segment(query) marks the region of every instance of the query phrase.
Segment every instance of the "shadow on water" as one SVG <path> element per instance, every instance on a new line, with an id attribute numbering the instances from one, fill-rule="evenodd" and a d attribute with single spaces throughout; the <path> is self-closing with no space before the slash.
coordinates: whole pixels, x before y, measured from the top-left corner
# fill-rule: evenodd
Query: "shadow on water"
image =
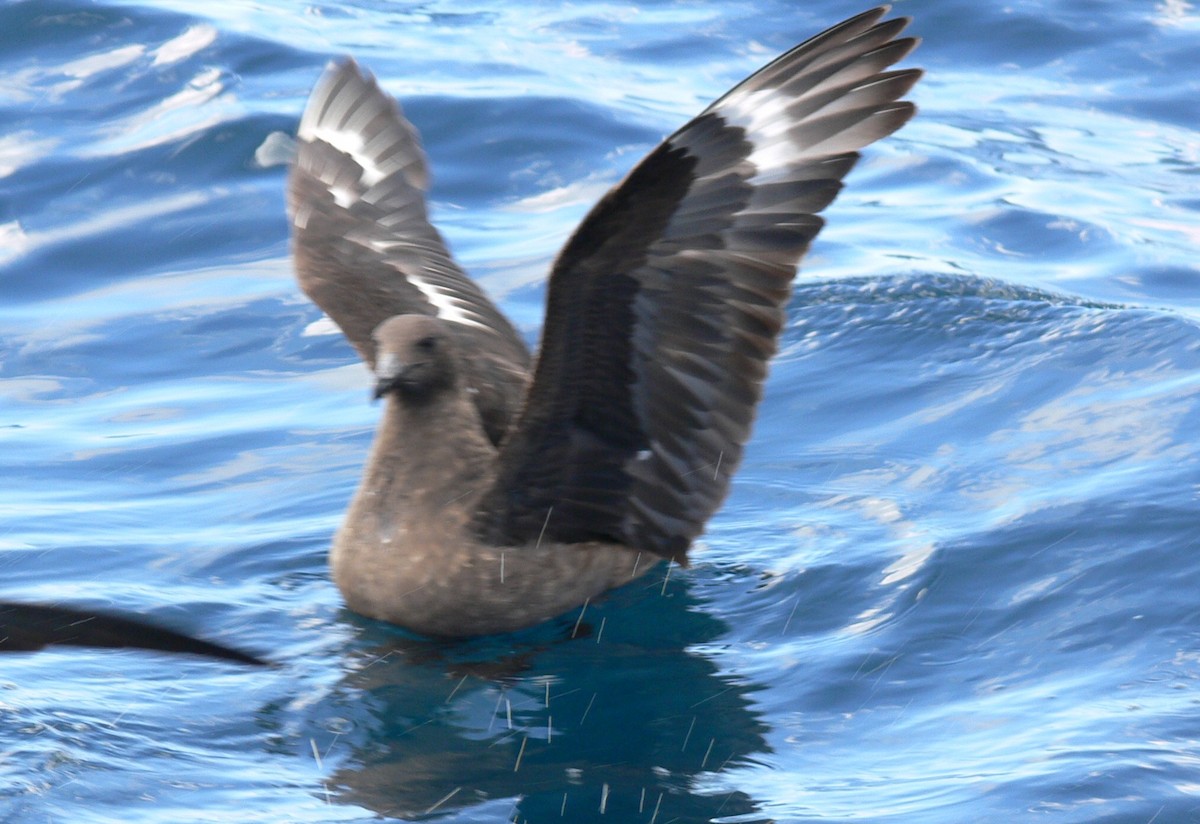
<path id="1" fill-rule="evenodd" d="M 440 817 L 452 811 L 533 822 L 550 821 L 706 820 L 757 813 L 755 800 L 740 792 L 712 794 L 697 789 L 698 776 L 748 762 L 767 750 L 766 727 L 751 704 L 757 686 L 734 673 L 723 672 L 691 647 L 723 638 L 729 628 L 705 612 L 685 582 L 656 575 L 657 581 L 636 583 L 591 606 L 544 626 L 508 636 L 450 643 L 417 639 L 356 618 L 360 646 L 351 654 L 350 669 L 332 699 L 347 717 L 331 723 L 333 738 L 315 744 L 340 763 L 328 785 L 338 802 L 363 806 L 385 816 L 409 818 Z"/>

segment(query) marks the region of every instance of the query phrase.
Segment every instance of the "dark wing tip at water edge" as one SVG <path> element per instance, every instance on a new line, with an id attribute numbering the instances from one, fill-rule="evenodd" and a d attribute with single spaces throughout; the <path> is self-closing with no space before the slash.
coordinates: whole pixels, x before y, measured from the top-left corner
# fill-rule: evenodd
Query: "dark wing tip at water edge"
<path id="1" fill-rule="evenodd" d="M 135 649 L 194 655 L 251 665 L 266 666 L 269 662 L 249 653 L 152 625 L 142 620 L 90 610 L 53 605 L 0 602 L 0 652 L 36 651 L 52 645 L 60 645 L 92 648 Z"/>

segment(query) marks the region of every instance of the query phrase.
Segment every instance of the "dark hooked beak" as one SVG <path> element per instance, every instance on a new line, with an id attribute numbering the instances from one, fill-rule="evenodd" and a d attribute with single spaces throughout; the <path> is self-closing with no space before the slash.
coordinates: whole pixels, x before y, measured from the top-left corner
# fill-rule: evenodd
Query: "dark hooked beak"
<path id="1" fill-rule="evenodd" d="M 378 379 L 371 394 L 372 402 L 377 402 L 383 397 L 397 388 L 400 382 L 400 375 L 395 375 Z"/>
<path id="2" fill-rule="evenodd" d="M 376 382 L 372 392 L 372 402 L 377 401 L 386 395 L 398 389 L 405 379 L 410 366 L 409 364 L 400 362 L 389 356 L 376 371 Z"/>

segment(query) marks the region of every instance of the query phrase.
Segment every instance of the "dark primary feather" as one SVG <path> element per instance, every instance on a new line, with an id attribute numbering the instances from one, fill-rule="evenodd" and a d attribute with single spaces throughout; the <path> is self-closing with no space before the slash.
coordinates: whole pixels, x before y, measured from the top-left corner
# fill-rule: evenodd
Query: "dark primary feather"
<path id="1" fill-rule="evenodd" d="M 266 662 L 247 653 L 149 624 L 141 620 L 64 606 L 0 602 L 0 652 L 35 651 L 50 645 L 63 645 L 98 648 L 130 648 L 190 654 L 249 664 L 262 665 Z"/>
<path id="2" fill-rule="evenodd" d="M 295 266 L 301 287 L 339 326 L 370 367 L 375 368 L 374 328 L 389 317 L 401 314 L 436 315 L 450 322 L 461 350 L 470 354 L 464 363 L 465 376 L 492 441 L 499 442 L 519 408 L 524 393 L 529 363 L 528 351 L 516 330 L 454 262 L 438 232 L 428 221 L 425 200 L 428 173 L 418 137 L 393 100 L 351 60 L 331 65 L 313 92 L 300 125 L 298 149 L 289 178 L 288 201 L 293 225 Z"/>
<path id="3" fill-rule="evenodd" d="M 498 479 L 481 504 L 475 523 L 481 537 L 499 544 L 606 539 L 686 563 L 686 550 L 723 499 L 743 453 L 798 261 L 823 224 L 816 214 L 832 201 L 863 146 L 895 131 L 914 114 L 913 104 L 895 101 L 919 79 L 919 71 L 882 72 L 916 47 L 915 39 L 894 39 L 908 20 L 880 21 L 885 7 L 858 16 L 800 45 L 737 86 L 659 146 L 595 207 L 565 246 L 552 271 L 543 339 L 527 404 L 501 453 Z"/>

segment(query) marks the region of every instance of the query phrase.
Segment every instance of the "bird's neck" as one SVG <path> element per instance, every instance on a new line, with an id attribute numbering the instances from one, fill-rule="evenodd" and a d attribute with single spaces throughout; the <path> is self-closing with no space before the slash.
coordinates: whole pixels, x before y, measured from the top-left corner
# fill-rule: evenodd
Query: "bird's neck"
<path id="1" fill-rule="evenodd" d="M 401 497 L 430 497 L 441 500 L 479 495 L 494 476 L 497 450 L 485 434 L 478 410 L 464 391 L 447 391 L 434 398 L 413 402 L 394 395 L 388 397 L 365 473 L 363 487 L 392 500 Z"/>

